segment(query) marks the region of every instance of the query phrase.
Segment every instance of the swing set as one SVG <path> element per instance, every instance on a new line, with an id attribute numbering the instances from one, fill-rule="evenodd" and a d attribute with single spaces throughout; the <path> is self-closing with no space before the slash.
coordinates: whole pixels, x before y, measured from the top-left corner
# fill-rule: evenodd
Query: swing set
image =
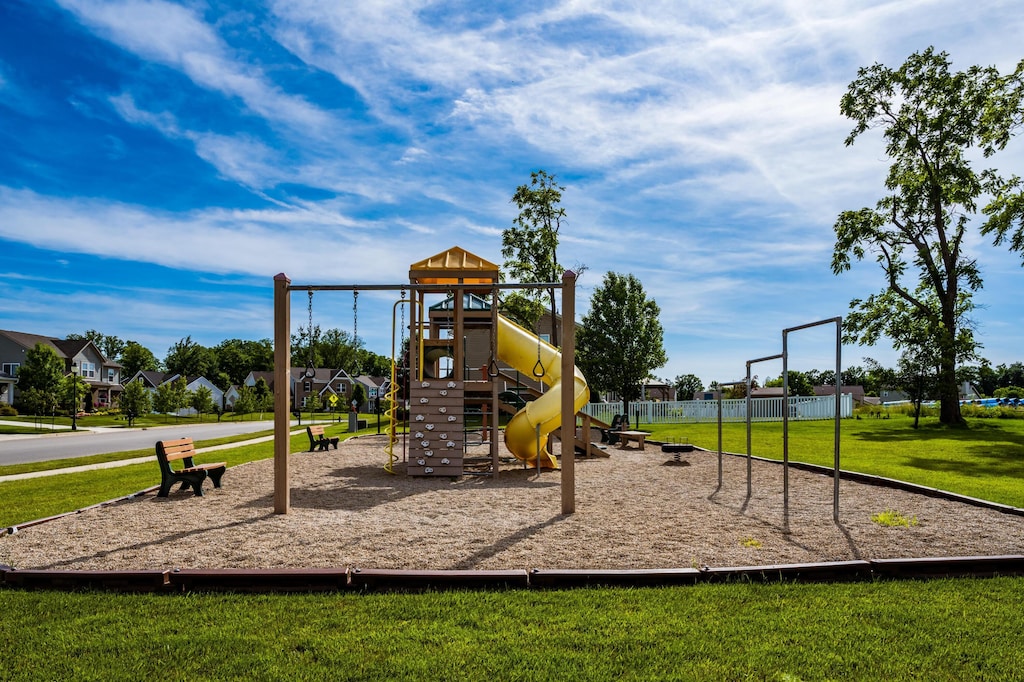
<path id="1" fill-rule="evenodd" d="M 482 278 L 447 267 L 439 278 L 436 271 L 418 272 L 415 264 L 410 271 L 410 284 L 293 285 L 284 273 L 274 276 L 274 346 L 275 386 L 290 387 L 291 363 L 291 292 L 307 291 L 308 301 L 309 345 L 303 377 L 315 375 L 312 330 L 312 305 L 314 291 L 353 291 L 353 341 L 358 346 L 358 296 L 360 291 L 398 291 L 399 297 L 392 309 L 392 339 L 391 382 L 388 394 L 389 436 L 384 470 L 395 474 L 400 382 L 398 357 L 406 343 L 406 330 L 410 330 L 408 349 L 410 382 L 424 382 L 424 362 L 429 341 L 424 338 L 424 298 L 426 294 L 450 293 L 453 305 L 450 344 L 453 350 L 452 383 L 466 380 L 465 352 L 461 342 L 464 332 L 463 302 L 466 293 L 491 294 L 491 317 L 497 318 L 498 290 L 531 288 L 542 289 L 558 288 L 562 293 L 562 339 L 560 377 L 575 377 L 575 273 L 566 270 L 560 283 L 498 283 L 497 276 Z M 276 390 L 275 394 L 274 511 L 280 514 L 288 513 L 290 506 L 289 472 L 290 390 Z M 562 514 L 575 512 L 574 436 L 570 436 L 567 444 L 563 438 L 561 464 Z M 563 434 L 575 434 L 576 414 L 573 391 L 563 390 L 560 395 L 561 411 L 560 427 Z M 490 380 L 493 406 L 498 404 L 497 323 L 495 318 L 492 330 L 490 352 L 485 374 Z M 492 409 L 490 442 L 493 476 L 498 472 L 498 409 Z M 553 372 L 553 366 L 546 367 L 541 358 L 541 342 L 538 336 L 533 376 L 539 379 Z M 454 252 L 471 256 L 457 247 L 433 258 L 448 256 Z M 408 327 L 405 321 L 406 306 L 410 313 Z"/>

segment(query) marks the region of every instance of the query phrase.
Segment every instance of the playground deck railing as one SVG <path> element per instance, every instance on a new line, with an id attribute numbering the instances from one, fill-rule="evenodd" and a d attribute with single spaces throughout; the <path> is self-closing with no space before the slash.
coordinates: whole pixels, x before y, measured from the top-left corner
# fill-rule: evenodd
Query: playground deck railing
<path id="1" fill-rule="evenodd" d="M 629 404 L 630 419 L 632 424 L 659 424 L 713 422 L 718 421 L 719 405 L 718 400 L 693 400 L 689 401 L 636 401 Z M 830 396 L 794 396 L 789 399 L 790 420 L 816 420 L 833 419 L 835 415 L 835 397 Z M 751 421 L 763 422 L 783 421 L 785 400 L 781 397 L 751 398 Z M 610 424 L 614 416 L 623 413 L 623 402 L 608 403 L 589 403 L 583 409 L 587 414 Z M 722 401 L 722 422 L 746 422 L 747 399 L 729 399 Z M 847 418 L 853 416 L 853 395 L 843 393 L 840 398 L 840 418 Z"/>

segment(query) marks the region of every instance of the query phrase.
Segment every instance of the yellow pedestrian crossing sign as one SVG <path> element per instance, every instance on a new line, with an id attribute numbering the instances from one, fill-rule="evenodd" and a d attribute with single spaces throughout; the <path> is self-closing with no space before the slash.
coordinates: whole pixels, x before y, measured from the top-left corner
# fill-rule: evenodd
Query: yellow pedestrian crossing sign
<path id="1" fill-rule="evenodd" d="M 333 394 L 332 393 L 328 399 L 332 407 L 336 406 L 338 399 L 337 395 Z"/>

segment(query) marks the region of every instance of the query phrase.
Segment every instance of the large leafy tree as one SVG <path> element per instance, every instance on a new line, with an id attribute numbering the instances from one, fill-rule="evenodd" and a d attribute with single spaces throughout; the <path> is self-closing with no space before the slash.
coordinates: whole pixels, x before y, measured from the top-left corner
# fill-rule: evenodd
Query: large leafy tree
<path id="1" fill-rule="evenodd" d="M 89 340 L 99 349 L 108 360 L 115 360 L 123 353 L 126 343 L 116 336 L 104 334 L 96 330 L 91 329 L 82 334 L 77 334 L 73 333 L 66 336 L 67 340 Z"/>
<path id="2" fill-rule="evenodd" d="M 193 341 L 189 335 L 170 347 L 164 362 L 168 372 L 180 374 L 184 377 L 211 376 L 216 373 L 216 357 L 209 349 Z"/>
<path id="3" fill-rule="evenodd" d="M 674 380 L 671 382 L 675 389 L 675 399 L 678 401 L 686 401 L 693 400 L 696 393 L 703 390 L 704 385 L 702 380 L 697 376 L 693 374 L 677 375 Z"/>
<path id="4" fill-rule="evenodd" d="M 155 355 L 149 349 L 134 341 L 127 341 L 121 356 L 120 361 L 122 365 L 122 379 L 126 381 L 132 378 L 140 371 L 158 371 L 160 368 L 160 364 Z"/>
<path id="5" fill-rule="evenodd" d="M 531 173 L 530 183 L 518 186 L 511 201 L 520 210 L 512 225 L 502 232 L 502 255 L 507 273 L 517 281 L 525 283 L 552 283 L 560 281 L 564 268 L 558 263 L 557 252 L 561 225 L 566 216 L 565 209 L 560 205 L 562 194 L 565 188 L 557 183 L 556 176 L 541 169 Z M 519 312 L 526 312 L 532 315 L 537 314 L 537 309 L 519 298 L 538 300 L 539 290 L 524 290 L 521 294 L 512 296 L 507 306 Z M 548 288 L 547 293 L 552 322 L 556 317 L 555 288 Z M 556 325 L 552 324 L 552 343 L 558 346 Z M 518 321 L 530 321 L 517 314 Z"/>
<path id="6" fill-rule="evenodd" d="M 922 340 L 937 350 L 940 418 L 944 424 L 961 425 L 956 365 L 974 356 L 977 346 L 968 316 L 973 307 L 971 295 L 983 285 L 975 260 L 965 252 L 965 238 L 980 197 L 987 193 L 1000 195 L 1003 207 L 1014 205 L 1009 193 L 1020 189 L 1014 180 L 1003 181 L 994 170 L 975 171 L 970 158 L 979 150 L 986 158 L 1004 148 L 1021 119 L 1023 60 L 1011 76 L 1003 76 L 993 67 L 972 67 L 965 72 L 951 72 L 948 55 L 930 49 L 912 55 L 897 70 L 878 64 L 861 69 L 841 101 L 841 112 L 856 123 L 846 140 L 848 146 L 868 130 L 880 128 L 892 163 L 884 185 L 888 193 L 874 207 L 842 212 L 835 225 L 836 240 L 831 267 L 836 275 L 851 268 L 851 257 L 861 261 L 870 251 L 883 271 L 886 286 L 881 293 L 852 301 L 845 331 L 848 341 L 873 344 L 884 334 L 899 348 L 918 353 Z M 997 242 L 1006 232 L 998 229 L 1010 220 L 1008 207 L 998 215 L 1005 223 L 993 222 L 981 230 L 997 230 Z"/>
<path id="7" fill-rule="evenodd" d="M 577 333 L 576 345 L 577 363 L 592 387 L 598 391 L 615 391 L 621 396 L 627 413 L 629 402 L 640 398 L 643 384 L 652 376 L 653 370 L 663 366 L 668 361 L 663 342 L 663 329 L 659 319 L 660 309 L 655 301 L 648 299 L 640 281 L 634 276 L 608 272 L 599 287 L 594 290 L 589 312 L 582 317 Z"/>
<path id="8" fill-rule="evenodd" d="M 241 385 L 250 371 L 271 371 L 273 367 L 273 344 L 269 338 L 256 341 L 237 339 L 228 339 L 209 349 L 218 372 L 216 376 L 207 376 L 225 391 L 231 384 Z"/>

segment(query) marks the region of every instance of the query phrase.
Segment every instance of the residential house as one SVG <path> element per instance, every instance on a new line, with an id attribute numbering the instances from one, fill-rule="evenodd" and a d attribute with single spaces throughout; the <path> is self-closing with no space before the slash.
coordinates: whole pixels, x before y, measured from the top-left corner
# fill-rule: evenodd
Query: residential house
<path id="1" fill-rule="evenodd" d="M 308 408 L 311 396 L 316 395 L 322 409 L 347 410 L 355 381 L 344 370 L 325 368 L 315 368 L 308 377 L 305 368 L 291 368 L 292 396 L 292 410 L 297 411 Z"/>
<path id="2" fill-rule="evenodd" d="M 26 353 L 40 343 L 52 347 L 63 361 L 66 373 L 77 372 L 90 388 L 82 398 L 81 406 L 88 410 L 115 406 L 122 389 L 120 379 L 121 365 L 105 357 L 94 343 L 86 339 L 70 340 L 0 329 L 0 403 L 14 403 L 18 396 L 15 381 L 18 368 L 24 363 Z"/>
<path id="3" fill-rule="evenodd" d="M 867 404 L 864 386 L 859 385 L 842 385 L 840 388 L 841 395 L 851 394 L 855 405 L 862 405 Z M 818 396 L 835 395 L 835 385 L 821 385 L 813 387 L 814 395 Z"/>
<path id="4" fill-rule="evenodd" d="M 147 390 L 154 394 L 159 386 L 181 379 L 181 374 L 142 370 L 136 373 L 127 383 L 138 381 L 142 383 Z M 201 387 L 207 387 L 210 391 L 212 404 L 218 408 L 222 408 L 224 404 L 224 392 L 212 382 L 204 377 L 185 377 L 187 392 L 194 392 Z M 181 408 L 174 413 L 178 416 L 193 416 L 197 414 L 196 410 L 189 406 Z"/>

